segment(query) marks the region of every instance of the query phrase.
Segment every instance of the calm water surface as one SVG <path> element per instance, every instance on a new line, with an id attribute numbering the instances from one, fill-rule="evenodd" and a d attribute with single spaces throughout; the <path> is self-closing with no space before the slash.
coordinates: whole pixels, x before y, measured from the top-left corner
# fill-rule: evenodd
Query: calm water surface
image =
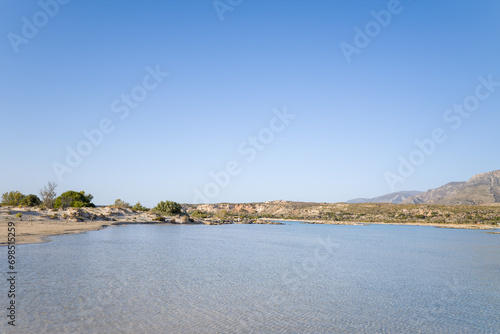
<path id="1" fill-rule="evenodd" d="M 500 236 L 480 231 L 440 229 L 429 227 L 393 226 L 344 226 L 289 224 L 284 226 L 266 225 L 182 226 L 168 225 L 134 225 L 108 228 L 104 230 L 69 236 L 54 237 L 50 243 L 18 246 L 18 325 L 15 332 L 24 333 L 352 333 L 500 333 Z M 3 331 L 9 333 L 4 315 Z"/>

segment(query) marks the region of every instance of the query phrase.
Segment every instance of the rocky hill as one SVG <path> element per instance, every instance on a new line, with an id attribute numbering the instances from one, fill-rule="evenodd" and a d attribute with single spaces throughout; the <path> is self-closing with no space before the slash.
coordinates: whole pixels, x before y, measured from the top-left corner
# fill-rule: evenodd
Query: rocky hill
<path id="1" fill-rule="evenodd" d="M 380 196 L 373 198 L 358 198 L 350 200 L 346 202 L 350 204 L 361 203 L 389 203 L 398 204 L 410 197 L 416 196 L 422 193 L 421 191 L 400 191 L 402 192 L 397 192 Z"/>
<path id="2" fill-rule="evenodd" d="M 500 170 L 474 175 L 470 180 L 462 182 L 452 182 L 438 188 L 429 190 L 420 194 L 406 199 L 401 203 L 408 204 L 422 204 L 420 203 L 431 204 L 458 205 L 471 205 L 495 203 L 500 203 Z"/>
<path id="3" fill-rule="evenodd" d="M 355 204 L 341 203 L 321 203 L 278 201 L 259 203 L 249 203 L 183 204 L 184 209 L 191 217 L 196 218 L 200 215 L 213 218 L 226 219 L 257 219 L 264 218 L 302 220 L 313 220 L 333 223 L 350 222 L 372 222 L 413 223 L 462 224 L 478 224 L 495 225 L 500 222 L 500 204 L 489 204 L 473 206 L 469 205 L 408 204 L 376 203 L 359 203 Z"/>

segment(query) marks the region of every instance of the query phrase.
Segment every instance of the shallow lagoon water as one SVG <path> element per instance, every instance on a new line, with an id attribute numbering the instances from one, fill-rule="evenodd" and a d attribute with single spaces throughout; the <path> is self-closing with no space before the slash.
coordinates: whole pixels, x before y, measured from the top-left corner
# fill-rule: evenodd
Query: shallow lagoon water
<path id="1" fill-rule="evenodd" d="M 482 231 L 442 229 L 416 226 L 348 226 L 291 224 L 284 225 L 224 225 L 218 226 L 128 225 L 75 235 L 54 237 L 50 243 L 18 246 L 18 312 L 16 332 L 29 333 L 373 333 L 498 333 L 500 329 L 500 236 Z M 4 320 L 4 331 L 10 332 Z"/>

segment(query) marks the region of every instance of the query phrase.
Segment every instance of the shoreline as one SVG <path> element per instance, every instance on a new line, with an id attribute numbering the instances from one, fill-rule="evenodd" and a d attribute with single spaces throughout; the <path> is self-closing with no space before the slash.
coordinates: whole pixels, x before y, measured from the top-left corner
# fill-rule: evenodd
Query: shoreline
<path id="1" fill-rule="evenodd" d="M 157 215 L 146 212 L 135 212 L 131 210 L 107 207 L 99 208 L 69 208 L 65 210 L 46 210 L 35 208 L 5 207 L 0 207 L 0 246 L 6 246 L 8 243 L 8 223 L 12 221 L 15 225 L 15 237 L 16 245 L 42 243 L 49 242 L 51 237 L 64 235 L 68 235 L 100 230 L 112 226 L 116 226 L 136 224 L 179 224 L 182 220 L 178 217 L 170 217 L 164 221 L 155 220 Z M 195 224 L 203 222 L 194 222 L 189 224 Z"/>
<path id="2" fill-rule="evenodd" d="M 15 224 L 15 229 L 16 233 L 15 240 L 16 240 L 15 245 L 34 244 L 50 242 L 52 237 L 77 234 L 101 230 L 110 227 L 118 227 L 124 225 L 139 225 L 143 224 L 152 225 L 174 225 L 176 224 L 161 222 L 130 222 L 118 221 L 114 222 L 106 221 L 82 222 L 70 222 L 63 224 L 59 222 L 45 221 L 38 221 L 34 224 L 28 221 L 18 221 L 12 220 Z M 7 246 L 7 221 L 0 223 L 0 247 Z"/>
<path id="3" fill-rule="evenodd" d="M 449 224 L 408 222 L 409 223 L 393 222 L 373 222 L 351 221 L 339 221 L 317 220 L 303 220 L 287 219 L 283 219 L 261 218 L 262 220 L 275 221 L 281 221 L 285 222 L 287 221 L 300 222 L 306 224 L 313 224 L 336 225 L 353 225 L 357 226 L 380 225 L 395 225 L 418 226 L 427 226 L 439 228 L 458 229 L 466 229 L 489 230 L 499 230 L 500 226 L 487 225 L 483 224 Z"/>
<path id="4" fill-rule="evenodd" d="M 217 222 L 209 219 L 183 223 L 179 221 L 179 217 L 170 217 L 163 221 L 154 221 L 155 216 L 148 213 L 135 212 L 117 209 L 99 209 L 89 210 L 96 214 L 101 213 L 100 218 L 95 220 L 89 219 L 54 218 L 54 215 L 61 215 L 75 218 L 75 212 L 79 214 L 79 218 L 90 212 L 72 209 L 65 211 L 57 211 L 56 213 L 40 210 L 16 208 L 0 209 L 0 247 L 7 246 L 8 222 L 15 222 L 16 245 L 51 242 L 51 237 L 83 233 L 91 231 L 95 231 L 114 226 L 131 225 L 202 225 L 239 224 L 243 222 Z M 261 218 L 251 224 L 271 224 L 275 222 L 283 222 L 292 221 L 307 224 L 342 225 L 367 226 L 374 224 L 383 225 L 429 226 L 439 228 L 488 230 L 493 234 L 500 234 L 500 226 L 480 224 L 445 224 L 412 222 L 404 223 L 392 222 L 388 223 L 384 222 L 340 221 L 315 220 L 275 219 L 269 218 Z M 15 213 L 23 213 L 22 218 L 16 217 Z M 102 215 L 102 210 L 108 210 L 106 217 Z"/>

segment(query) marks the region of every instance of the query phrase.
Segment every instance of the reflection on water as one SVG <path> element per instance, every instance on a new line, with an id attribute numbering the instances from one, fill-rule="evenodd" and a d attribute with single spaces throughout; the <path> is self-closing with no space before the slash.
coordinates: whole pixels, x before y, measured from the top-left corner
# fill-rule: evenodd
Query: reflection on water
<path id="1" fill-rule="evenodd" d="M 285 225 L 244 225 L 198 226 L 136 225 L 109 228 L 101 231 L 53 238 L 53 242 L 18 247 L 19 266 L 18 325 L 15 332 L 30 333 L 262 333 L 270 332 L 311 333 L 497 333 L 500 327 L 498 307 L 500 303 L 500 236 L 479 231 L 438 229 L 427 227 L 393 226 L 344 226 L 289 224 Z"/>

